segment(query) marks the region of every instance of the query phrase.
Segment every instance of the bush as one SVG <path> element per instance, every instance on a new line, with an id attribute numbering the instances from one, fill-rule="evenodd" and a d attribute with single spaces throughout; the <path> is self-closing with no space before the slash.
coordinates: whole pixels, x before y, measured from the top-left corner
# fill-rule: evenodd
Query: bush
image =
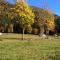
<path id="1" fill-rule="evenodd" d="M 33 28 L 32 34 L 33 33 L 34 34 L 38 34 L 39 31 L 38 28 Z"/>
<path id="2" fill-rule="evenodd" d="M 30 34 L 32 32 L 32 28 L 29 24 L 27 27 L 26 25 L 25 32 L 26 33 Z"/>

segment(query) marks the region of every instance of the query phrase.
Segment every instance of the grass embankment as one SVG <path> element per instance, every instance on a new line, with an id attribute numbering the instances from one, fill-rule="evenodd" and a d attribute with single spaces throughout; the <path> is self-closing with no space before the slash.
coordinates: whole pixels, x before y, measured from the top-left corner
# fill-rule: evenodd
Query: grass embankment
<path id="1" fill-rule="evenodd" d="M 23 40 L 23 41 L 19 39 L 23 36 L 20 34 L 2 34 L 4 35 L 0 36 L 0 41 L 1 39 L 0 44 L 0 60 L 60 60 L 60 36 L 58 39 L 53 37 L 49 37 L 48 39 L 42 39 L 39 37 L 35 35 L 25 35 L 25 37 L 28 37 L 32 39 L 33 40 Z"/>

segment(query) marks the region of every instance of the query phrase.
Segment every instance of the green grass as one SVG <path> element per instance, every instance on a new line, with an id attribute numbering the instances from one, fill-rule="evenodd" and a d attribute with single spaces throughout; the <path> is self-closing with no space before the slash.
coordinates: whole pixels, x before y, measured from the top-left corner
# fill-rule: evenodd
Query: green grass
<path id="1" fill-rule="evenodd" d="M 0 60 L 60 60 L 60 37 L 56 38 L 52 37 L 50 37 L 47 39 L 43 39 L 35 35 L 25 35 L 25 38 L 29 38 L 28 37 L 32 39 L 30 40 L 21 40 L 19 39 L 23 36 L 20 34 L 2 34 L 4 35 L 0 36 L 0 41 L 1 39 L 0 44 Z"/>

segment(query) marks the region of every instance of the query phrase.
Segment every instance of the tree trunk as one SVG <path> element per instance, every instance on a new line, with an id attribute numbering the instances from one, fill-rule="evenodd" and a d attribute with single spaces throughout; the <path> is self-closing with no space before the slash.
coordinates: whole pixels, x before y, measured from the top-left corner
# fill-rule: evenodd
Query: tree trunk
<path id="1" fill-rule="evenodd" d="M 2 32 L 4 32 L 4 29 L 2 29 Z"/>
<path id="2" fill-rule="evenodd" d="M 41 26 L 40 29 L 40 35 L 41 37 L 44 33 L 44 26 Z"/>
<path id="3" fill-rule="evenodd" d="M 24 40 L 24 36 L 25 28 L 23 28 L 22 39 L 23 40 Z"/>
<path id="4" fill-rule="evenodd" d="M 8 27 L 8 32 L 11 33 L 13 32 L 13 24 L 9 24 Z"/>
<path id="5" fill-rule="evenodd" d="M 49 30 L 46 30 L 46 34 L 48 37 L 49 33 Z"/>
<path id="6" fill-rule="evenodd" d="M 49 35 L 49 31 L 47 25 L 44 25 L 45 34 L 48 35 Z"/>
<path id="7" fill-rule="evenodd" d="M 12 34 L 13 31 L 13 24 L 10 24 L 10 28 Z"/>
<path id="8" fill-rule="evenodd" d="M 10 28 L 8 28 L 8 33 L 10 33 Z"/>

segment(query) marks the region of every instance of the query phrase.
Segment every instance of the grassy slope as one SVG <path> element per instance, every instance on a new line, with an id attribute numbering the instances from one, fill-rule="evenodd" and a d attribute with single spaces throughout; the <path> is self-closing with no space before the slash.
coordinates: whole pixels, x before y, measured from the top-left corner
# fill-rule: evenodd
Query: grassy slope
<path id="1" fill-rule="evenodd" d="M 3 40 L 1 41 L 0 42 L 0 60 L 50 60 L 48 59 L 55 60 L 60 60 L 60 37 L 59 39 L 51 37 L 52 38 L 46 39 L 42 39 L 39 37 L 34 35 L 30 36 L 32 35 L 25 35 L 25 37 L 33 38 L 38 37 L 35 39 L 29 40 L 25 40 L 23 41 L 17 38 L 19 38 L 23 35 L 17 34 L 2 34 L 4 35 L 0 36 L 0 40 Z M 13 39 L 14 37 L 16 39 Z M 11 37 L 12 39 L 10 39 Z"/>

